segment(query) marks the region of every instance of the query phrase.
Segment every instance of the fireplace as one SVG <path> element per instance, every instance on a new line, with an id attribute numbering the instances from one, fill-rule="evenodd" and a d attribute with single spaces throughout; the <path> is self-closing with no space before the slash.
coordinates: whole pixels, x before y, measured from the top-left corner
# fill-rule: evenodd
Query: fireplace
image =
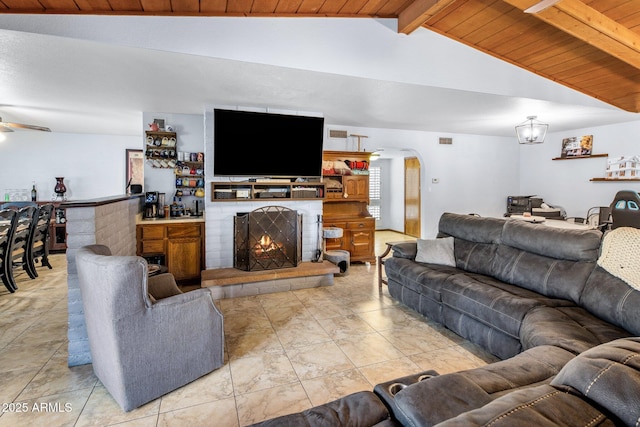
<path id="1" fill-rule="evenodd" d="M 296 267 L 301 260 L 302 244 L 302 216 L 294 210 L 279 206 L 266 206 L 247 213 L 237 213 L 234 219 L 234 267 L 246 271 L 269 270 L 283 268 Z"/>

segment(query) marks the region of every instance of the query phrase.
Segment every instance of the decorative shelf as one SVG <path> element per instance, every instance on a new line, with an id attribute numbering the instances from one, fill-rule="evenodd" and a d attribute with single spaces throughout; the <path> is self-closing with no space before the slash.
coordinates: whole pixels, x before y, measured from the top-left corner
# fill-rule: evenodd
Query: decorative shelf
<path id="1" fill-rule="evenodd" d="M 290 199 L 303 200 L 324 200 L 325 184 L 321 182 L 300 182 L 282 183 L 250 182 L 212 182 L 211 187 L 212 201 L 216 202 L 233 201 L 276 200 Z M 243 197 L 237 194 L 242 191 Z"/>
<path id="2" fill-rule="evenodd" d="M 604 157 L 608 157 L 608 153 L 602 153 L 598 154 L 586 155 L 576 156 L 560 157 L 552 158 L 552 160 L 569 160 L 580 159 L 593 158 Z"/>
<path id="3" fill-rule="evenodd" d="M 623 179 L 609 178 L 591 178 L 590 181 L 595 182 L 630 182 L 628 181 L 635 182 L 639 182 L 640 178 Z"/>

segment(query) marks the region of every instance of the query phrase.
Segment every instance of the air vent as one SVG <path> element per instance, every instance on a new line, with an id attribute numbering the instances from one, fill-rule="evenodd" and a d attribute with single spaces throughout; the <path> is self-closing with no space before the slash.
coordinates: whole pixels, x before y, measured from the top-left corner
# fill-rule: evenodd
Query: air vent
<path id="1" fill-rule="evenodd" d="M 331 138 L 335 138 L 346 139 L 348 136 L 348 134 L 346 130 L 342 130 L 330 129 L 329 132 L 329 137 Z"/>
<path id="2" fill-rule="evenodd" d="M 453 141 L 452 138 L 448 137 L 440 137 L 439 140 L 439 144 L 446 145 L 451 145 Z"/>

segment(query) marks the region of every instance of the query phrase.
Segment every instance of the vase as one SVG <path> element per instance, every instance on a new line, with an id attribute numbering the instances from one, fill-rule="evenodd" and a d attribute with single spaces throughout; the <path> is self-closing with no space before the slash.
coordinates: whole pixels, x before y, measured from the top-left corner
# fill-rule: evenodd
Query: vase
<path id="1" fill-rule="evenodd" d="M 63 181 L 65 177 L 56 177 L 56 184 L 54 190 L 57 195 L 63 197 L 67 190 L 65 185 Z"/>

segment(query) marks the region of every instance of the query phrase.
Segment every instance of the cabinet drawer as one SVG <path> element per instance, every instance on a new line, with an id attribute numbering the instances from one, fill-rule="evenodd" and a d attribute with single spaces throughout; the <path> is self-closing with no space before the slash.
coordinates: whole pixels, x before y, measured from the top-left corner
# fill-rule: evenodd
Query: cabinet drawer
<path id="1" fill-rule="evenodd" d="M 201 233 L 201 228 L 200 224 L 177 224 L 175 225 L 169 225 L 167 228 L 167 234 L 169 239 L 176 238 L 196 237 L 200 237 Z"/>
<path id="2" fill-rule="evenodd" d="M 164 240 L 146 240 L 141 242 L 142 255 L 150 254 L 165 253 L 165 244 Z"/>
<path id="3" fill-rule="evenodd" d="M 375 223 L 373 219 L 369 220 L 370 219 L 365 219 L 367 220 L 357 221 L 347 223 L 347 229 L 354 230 L 366 228 L 370 229 L 375 227 Z"/>
<path id="4" fill-rule="evenodd" d="M 164 239 L 165 235 L 165 227 L 161 225 L 157 226 L 141 226 L 141 239 L 145 240 L 158 239 Z"/>

